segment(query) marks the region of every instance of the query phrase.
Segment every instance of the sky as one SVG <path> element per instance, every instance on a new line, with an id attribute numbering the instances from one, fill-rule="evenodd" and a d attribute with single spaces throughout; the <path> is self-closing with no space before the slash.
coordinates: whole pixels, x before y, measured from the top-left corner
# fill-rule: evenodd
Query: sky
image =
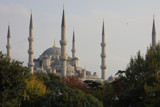
<path id="1" fill-rule="evenodd" d="M 34 38 L 34 58 L 38 58 L 45 50 L 53 46 L 55 39 L 57 47 L 61 47 L 59 42 L 61 35 L 61 25 L 63 5 L 64 4 L 66 23 L 66 36 L 68 44 L 67 45 L 67 53 L 71 56 L 73 29 L 73 27 L 75 31 L 76 45 L 76 55 L 79 59 L 81 68 L 86 66 L 88 71 L 96 72 L 101 78 L 101 71 L 100 67 L 101 63 L 101 56 L 100 58 L 101 51 L 102 27 L 102 23 L 104 18 L 106 38 L 106 53 L 107 55 L 106 60 L 107 68 L 106 73 L 106 77 L 115 76 L 118 70 L 125 70 L 129 61 L 132 56 L 134 57 L 139 49 L 144 56 L 147 48 L 151 43 L 151 38 L 153 18 L 153 13 L 155 16 L 155 20 L 157 36 L 157 43 L 160 39 L 159 37 L 160 31 L 160 0 L 0 0 L 0 44 L 1 42 L 0 49 L 6 55 L 7 33 L 7 29 L 8 23 L 10 24 L 11 34 L 11 54 L 12 58 L 23 62 L 26 66 L 28 62 L 28 54 L 27 52 L 28 48 L 29 24 L 30 14 L 32 9 L 33 16 Z"/>

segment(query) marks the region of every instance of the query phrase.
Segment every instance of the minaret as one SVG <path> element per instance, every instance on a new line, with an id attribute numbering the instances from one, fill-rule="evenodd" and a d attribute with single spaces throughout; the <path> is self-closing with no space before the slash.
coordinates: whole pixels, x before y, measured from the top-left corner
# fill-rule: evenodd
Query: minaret
<path id="1" fill-rule="evenodd" d="M 10 25 L 8 25 L 8 30 L 7 39 L 7 43 L 6 47 L 7 51 L 7 55 L 10 61 L 11 59 L 11 47 L 10 38 L 11 40 L 10 31 Z"/>
<path id="2" fill-rule="evenodd" d="M 60 58 L 61 62 L 61 74 L 62 76 L 66 76 L 66 59 L 67 61 L 66 52 L 66 47 L 67 43 L 66 38 L 66 28 L 65 19 L 64 6 L 63 8 L 63 14 L 62 18 L 61 31 L 61 38 L 60 42 L 61 48 L 61 54 Z"/>
<path id="3" fill-rule="evenodd" d="M 28 49 L 29 59 L 28 66 L 32 74 L 33 74 L 34 68 L 33 55 L 34 54 L 33 47 L 33 39 L 34 41 L 33 34 L 33 25 L 32 18 L 32 14 L 31 12 L 30 20 L 29 33 L 28 42 L 29 40 L 29 51 Z"/>
<path id="4" fill-rule="evenodd" d="M 105 62 L 106 56 L 105 49 L 106 45 L 105 38 L 104 23 L 104 20 L 103 22 L 102 35 L 102 41 L 101 45 L 102 49 L 101 58 L 101 77 L 104 81 L 106 78 L 106 60 Z"/>
<path id="5" fill-rule="evenodd" d="M 75 34 L 73 29 L 73 36 L 72 47 L 72 51 L 71 49 L 72 54 L 72 58 L 75 58 L 76 57 L 75 52 L 76 52 L 75 45 Z"/>
<path id="6" fill-rule="evenodd" d="M 83 72 L 83 78 L 86 79 L 86 66 L 85 64 L 85 68 Z"/>
<path id="7" fill-rule="evenodd" d="M 152 35 L 152 46 L 154 50 L 156 47 L 156 32 L 155 23 L 155 19 L 153 15 L 153 22 Z"/>

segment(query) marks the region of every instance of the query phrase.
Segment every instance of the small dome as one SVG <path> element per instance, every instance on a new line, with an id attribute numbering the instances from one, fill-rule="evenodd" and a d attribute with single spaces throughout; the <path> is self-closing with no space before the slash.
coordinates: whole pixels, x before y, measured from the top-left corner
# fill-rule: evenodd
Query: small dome
<path id="1" fill-rule="evenodd" d="M 48 55 L 49 56 L 56 56 L 54 55 L 58 56 L 56 55 L 60 56 L 61 54 L 61 49 L 57 47 L 52 47 L 46 50 L 42 53 L 42 56 Z"/>
<path id="2" fill-rule="evenodd" d="M 110 81 L 114 81 L 116 79 L 112 76 L 111 76 L 107 79 Z"/>
<path id="3" fill-rule="evenodd" d="M 97 74 L 95 71 L 93 75 L 96 76 Z"/>

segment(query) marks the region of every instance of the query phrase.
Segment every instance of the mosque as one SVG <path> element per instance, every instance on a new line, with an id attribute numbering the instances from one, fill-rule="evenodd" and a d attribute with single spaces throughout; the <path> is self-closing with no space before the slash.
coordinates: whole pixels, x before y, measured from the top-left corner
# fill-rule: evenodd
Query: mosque
<path id="1" fill-rule="evenodd" d="M 100 65 L 101 71 L 101 78 L 98 78 L 98 76 L 96 72 L 95 71 L 92 75 L 91 72 L 86 70 L 86 66 L 85 68 L 80 67 L 79 64 L 79 60 L 77 56 L 76 55 L 75 38 L 75 34 L 73 30 L 73 37 L 72 46 L 71 53 L 72 51 L 72 56 L 69 56 L 66 52 L 66 47 L 67 43 L 66 36 L 66 32 L 65 15 L 64 8 L 63 10 L 61 28 L 61 38 L 60 42 L 61 48 L 57 47 L 56 48 L 55 42 L 53 46 L 47 49 L 36 59 L 33 58 L 34 51 L 33 50 L 33 40 L 34 42 L 33 33 L 33 27 L 32 12 L 30 18 L 29 35 L 28 39 L 29 43 L 29 47 L 28 54 L 29 55 L 28 68 L 29 68 L 31 73 L 38 72 L 51 73 L 55 73 L 55 74 L 63 77 L 64 76 L 69 76 L 71 75 L 80 77 L 81 80 L 87 80 L 102 81 L 106 80 L 106 55 L 105 48 L 106 48 L 105 35 L 104 22 L 103 20 L 102 32 L 102 36 L 101 49 L 102 47 L 101 54 L 101 67 Z M 7 51 L 7 55 L 10 60 L 11 60 L 11 43 L 10 26 L 8 25 L 7 43 L 6 47 Z M 155 20 L 153 16 L 152 40 L 152 47 L 155 48 L 156 46 L 156 37 Z M 115 78 L 112 76 L 110 76 L 108 80 L 109 81 L 114 81 Z"/>
<path id="2" fill-rule="evenodd" d="M 106 54 L 105 50 L 106 46 L 105 37 L 104 20 L 103 22 L 102 31 L 102 36 L 101 49 L 102 47 L 101 56 L 101 67 L 100 65 L 101 71 L 101 78 L 98 78 L 98 76 L 96 72 L 95 71 L 92 75 L 91 72 L 86 70 L 86 66 L 85 68 L 80 67 L 79 64 L 79 60 L 77 56 L 76 55 L 76 45 L 75 41 L 76 41 L 74 30 L 73 33 L 73 37 L 72 46 L 71 53 L 72 51 L 72 56 L 69 56 L 66 52 L 66 47 L 67 43 L 66 36 L 66 32 L 65 15 L 64 8 L 63 10 L 61 28 L 61 38 L 60 43 L 61 47 L 57 47 L 55 44 L 51 47 L 47 49 L 36 59 L 33 58 L 34 51 L 33 50 L 33 40 L 34 42 L 33 33 L 33 27 L 32 12 L 30 18 L 29 35 L 28 40 L 29 44 L 28 55 L 29 55 L 28 68 L 29 68 L 31 73 L 38 72 L 50 73 L 54 73 L 60 76 L 68 76 L 73 75 L 71 76 L 76 76 L 80 77 L 81 80 L 89 80 L 102 81 L 106 80 Z M 7 55 L 11 60 L 11 54 L 10 52 L 11 48 L 10 37 L 11 39 L 10 32 L 10 26 L 8 26 L 7 44 L 6 49 L 7 47 Z"/>

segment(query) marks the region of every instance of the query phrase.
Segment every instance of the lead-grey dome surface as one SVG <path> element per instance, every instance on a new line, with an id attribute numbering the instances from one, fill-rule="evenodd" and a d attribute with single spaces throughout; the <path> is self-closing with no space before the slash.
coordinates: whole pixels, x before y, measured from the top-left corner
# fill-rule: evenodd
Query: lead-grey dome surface
<path id="1" fill-rule="evenodd" d="M 52 47 L 50 48 L 49 48 L 42 53 L 42 56 L 45 56 L 47 54 L 49 56 L 55 55 L 59 55 L 60 57 L 61 53 L 61 49 L 57 47 Z"/>

